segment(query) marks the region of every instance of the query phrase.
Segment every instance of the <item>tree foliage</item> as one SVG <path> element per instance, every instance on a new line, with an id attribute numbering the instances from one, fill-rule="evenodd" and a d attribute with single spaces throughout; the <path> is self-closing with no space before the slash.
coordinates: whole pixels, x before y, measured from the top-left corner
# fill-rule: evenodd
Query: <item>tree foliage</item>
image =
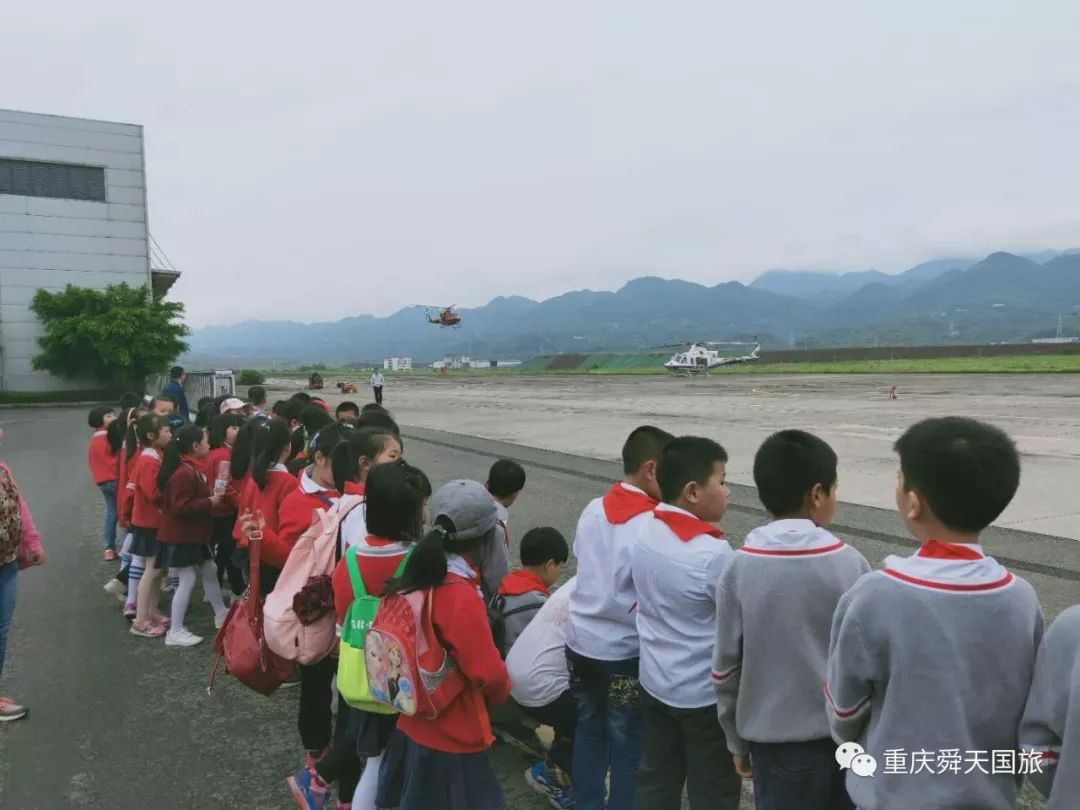
<path id="1" fill-rule="evenodd" d="M 37 290 L 30 308 L 43 324 L 45 335 L 38 340 L 43 352 L 33 359 L 33 368 L 62 376 L 93 376 L 105 385 L 141 385 L 147 374 L 164 372 L 187 347 L 183 339 L 190 331 L 183 323 L 184 304 L 155 299 L 148 287 L 133 287 L 124 283 L 101 290 L 69 285 L 62 291 Z"/>
<path id="2" fill-rule="evenodd" d="M 265 375 L 260 371 L 253 369 L 242 369 L 236 378 L 236 384 L 243 386 L 251 386 L 264 384 L 266 380 Z"/>

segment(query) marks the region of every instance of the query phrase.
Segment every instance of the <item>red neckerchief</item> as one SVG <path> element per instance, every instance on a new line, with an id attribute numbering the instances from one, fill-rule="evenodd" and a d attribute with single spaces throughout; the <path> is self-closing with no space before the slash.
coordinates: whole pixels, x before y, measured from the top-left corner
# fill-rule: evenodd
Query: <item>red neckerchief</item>
<path id="1" fill-rule="evenodd" d="M 549 595 L 549 590 L 540 577 L 532 572 L 524 570 L 517 570 L 506 575 L 499 587 L 497 593 L 503 596 L 514 596 L 532 592 L 542 593 L 545 597 Z"/>
<path id="2" fill-rule="evenodd" d="M 687 542 L 703 534 L 716 538 L 724 538 L 724 533 L 712 525 L 692 515 L 673 511 L 656 509 L 653 513 L 654 517 L 667 525 L 681 541 Z"/>
<path id="3" fill-rule="evenodd" d="M 186 464 L 196 472 L 201 480 L 205 483 L 206 479 L 206 457 L 199 459 L 189 455 L 181 455 L 181 462 Z"/>
<path id="4" fill-rule="evenodd" d="M 603 508 L 608 522 L 616 525 L 623 524 L 643 513 L 654 510 L 659 503 L 645 493 L 628 489 L 620 483 L 616 483 L 603 497 Z"/>
<path id="5" fill-rule="evenodd" d="M 345 485 L 345 490 L 344 494 L 349 495 L 365 496 L 365 488 L 364 483 L 348 481 Z"/>
<path id="6" fill-rule="evenodd" d="M 983 559 L 984 555 L 968 545 L 963 544 L 947 543 L 931 539 L 924 542 L 917 552 L 916 556 L 925 558 L 959 560 L 976 560 Z"/>

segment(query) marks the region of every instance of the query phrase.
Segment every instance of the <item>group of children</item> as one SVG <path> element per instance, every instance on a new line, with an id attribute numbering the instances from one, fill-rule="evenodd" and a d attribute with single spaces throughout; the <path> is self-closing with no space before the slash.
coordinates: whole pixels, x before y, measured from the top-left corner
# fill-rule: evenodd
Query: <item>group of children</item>
<path id="1" fill-rule="evenodd" d="M 171 425 L 168 399 L 92 412 L 91 469 L 108 502 L 107 462 L 112 452 L 125 567 L 107 589 L 122 595 L 133 634 L 187 647 L 200 642 L 183 624 L 197 578 L 220 622 L 226 612 L 220 584 L 241 595 L 249 538 L 260 531 L 260 587 L 268 593 L 315 510 L 331 508 L 346 494 L 363 498 L 343 519 L 331 587 L 339 626 L 356 596 L 431 590 L 431 623 L 468 684 L 438 716 L 369 714 L 338 699 L 334 721 L 336 658 L 298 667 L 300 732 L 305 766 L 286 781 L 301 809 L 323 810 L 337 794 L 337 807 L 495 809 L 506 805 L 486 749 L 522 722 L 552 727 L 555 740 L 524 776 L 555 808 L 677 810 L 685 792 L 693 809 L 739 807 L 742 780 L 751 778 L 758 810 L 775 808 L 1014 807 L 1022 775 L 1028 775 L 1056 809 L 1080 804 L 1080 784 L 1068 764 L 1080 722 L 1068 699 L 1080 693 L 1080 607 L 1065 612 L 1042 639 L 1042 614 L 1033 588 L 982 552 L 978 536 L 1010 503 L 1019 483 L 1019 459 L 1012 441 L 997 428 L 963 417 L 918 422 L 898 440 L 897 508 L 920 546 L 910 557 L 888 557 L 880 571 L 827 529 L 837 509 L 837 456 L 824 440 L 800 430 L 784 430 L 765 440 L 754 458 L 754 484 L 771 519 L 733 548 L 718 528 L 728 506 L 725 450 L 714 441 L 643 426 L 632 432 L 622 448 L 624 478 L 584 508 L 573 539 L 577 573 L 554 592 L 571 550 L 558 530 L 538 526 L 512 544 L 507 511 L 525 487 L 525 469 L 509 459 L 494 464 L 486 482 L 455 480 L 434 491 L 423 471 L 403 461 L 404 444 L 392 416 L 379 405 L 326 407 L 301 395 L 275 404 L 270 414 L 256 402 L 200 403 L 198 424 Z M 896 766 L 898 751 L 1028 752 L 1028 771 L 981 767 L 904 771 Z M 876 771 L 837 765 L 841 742 L 874 761 Z M 168 572 L 175 591 L 169 618 L 158 611 L 158 583 Z M 522 566 L 511 571 L 510 549 L 517 544 Z M 112 542 L 107 512 L 103 541 L 107 558 Z"/>

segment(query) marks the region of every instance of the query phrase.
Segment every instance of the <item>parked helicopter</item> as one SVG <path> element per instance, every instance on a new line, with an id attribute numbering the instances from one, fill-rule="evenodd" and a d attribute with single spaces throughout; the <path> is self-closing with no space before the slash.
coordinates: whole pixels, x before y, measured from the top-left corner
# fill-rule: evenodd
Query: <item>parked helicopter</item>
<path id="1" fill-rule="evenodd" d="M 456 328 L 460 327 L 462 320 L 456 311 L 454 305 L 445 308 L 435 307 L 427 307 L 427 323 L 447 327 Z"/>
<path id="2" fill-rule="evenodd" d="M 674 354 L 664 366 L 667 370 L 677 374 L 688 374 L 703 373 L 707 374 L 710 370 L 724 366 L 748 363 L 759 359 L 760 344 L 757 340 L 752 343 L 746 342 L 711 342 L 693 343 Z M 734 356 L 709 347 L 715 346 L 754 346 L 748 354 Z"/>

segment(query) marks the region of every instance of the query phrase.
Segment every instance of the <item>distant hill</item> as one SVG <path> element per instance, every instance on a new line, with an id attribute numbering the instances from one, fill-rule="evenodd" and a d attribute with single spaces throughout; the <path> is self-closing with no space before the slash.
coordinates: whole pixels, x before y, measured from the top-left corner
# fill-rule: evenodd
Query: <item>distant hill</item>
<path id="1" fill-rule="evenodd" d="M 769 271 L 748 286 L 733 281 L 712 286 L 655 277 L 635 278 L 616 292 L 577 290 L 541 302 L 519 297 L 499 297 L 480 308 L 460 310 L 464 323 L 460 329 L 444 329 L 427 324 L 423 307 L 408 307 L 382 319 L 363 314 L 331 323 L 249 322 L 196 330 L 190 339 L 190 356 L 228 363 L 267 361 L 344 363 L 404 355 L 423 362 L 451 354 L 469 354 L 475 358 L 525 359 L 537 354 L 596 351 L 640 351 L 689 341 L 762 339 L 764 346 L 893 344 L 1022 340 L 1053 327 L 1059 314 L 1080 326 L 1080 253 L 1067 250 L 1043 262 L 1000 251 L 978 262 L 962 258 L 933 260 L 892 276 L 874 271 L 834 275 L 802 271 Z"/>

